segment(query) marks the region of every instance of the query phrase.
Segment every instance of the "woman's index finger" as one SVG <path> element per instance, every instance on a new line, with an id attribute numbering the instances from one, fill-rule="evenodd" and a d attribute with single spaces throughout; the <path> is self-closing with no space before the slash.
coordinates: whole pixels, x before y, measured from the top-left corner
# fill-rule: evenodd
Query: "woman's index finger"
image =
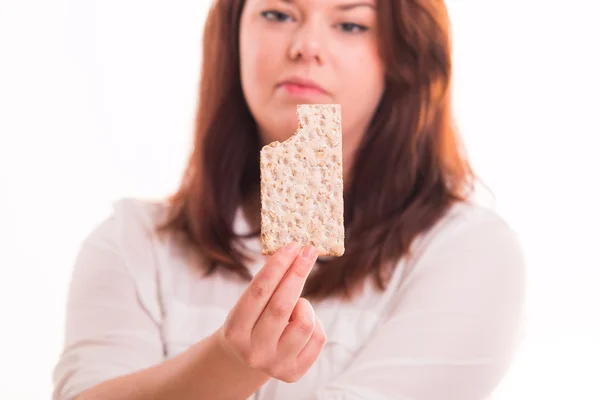
<path id="1" fill-rule="evenodd" d="M 236 328 L 246 331 L 251 331 L 254 325 L 262 313 L 283 277 L 298 255 L 301 247 L 299 244 L 294 242 L 277 251 L 274 255 L 269 258 L 261 270 L 254 277 L 240 297 L 231 314 L 230 321 L 245 321 L 242 326 Z"/>

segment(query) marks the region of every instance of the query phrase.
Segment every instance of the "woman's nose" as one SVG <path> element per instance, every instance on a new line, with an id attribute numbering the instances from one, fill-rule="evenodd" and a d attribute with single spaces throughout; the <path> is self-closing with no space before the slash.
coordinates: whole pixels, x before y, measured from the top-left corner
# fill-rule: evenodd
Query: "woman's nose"
<path id="1" fill-rule="evenodd" d="M 289 55 L 292 60 L 297 61 L 316 62 L 320 65 L 325 61 L 323 55 L 323 48 L 324 34 L 316 24 L 306 24 L 299 27 L 294 34 L 290 48 Z"/>

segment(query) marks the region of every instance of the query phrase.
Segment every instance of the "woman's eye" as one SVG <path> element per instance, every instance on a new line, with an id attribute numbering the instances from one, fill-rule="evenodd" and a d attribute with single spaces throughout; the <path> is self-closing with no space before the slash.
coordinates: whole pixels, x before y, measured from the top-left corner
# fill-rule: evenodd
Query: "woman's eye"
<path id="1" fill-rule="evenodd" d="M 271 11 L 266 11 L 262 13 L 263 17 L 267 19 L 268 20 L 276 22 L 285 22 L 292 19 L 291 18 L 290 16 L 284 13 L 277 11 L 269 10 Z"/>
<path id="2" fill-rule="evenodd" d="M 349 33 L 358 33 L 363 32 L 368 30 L 369 29 L 365 26 L 353 23 L 342 23 L 338 25 L 342 31 Z"/>

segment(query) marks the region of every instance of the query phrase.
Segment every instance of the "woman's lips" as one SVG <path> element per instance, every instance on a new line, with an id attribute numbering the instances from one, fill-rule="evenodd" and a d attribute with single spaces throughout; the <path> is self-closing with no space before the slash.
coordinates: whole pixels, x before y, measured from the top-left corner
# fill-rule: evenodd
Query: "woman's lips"
<path id="1" fill-rule="evenodd" d="M 311 81 L 305 79 L 295 78 L 285 80 L 278 85 L 285 93 L 291 96 L 298 97 L 313 97 L 327 95 L 327 92 L 317 84 Z"/>

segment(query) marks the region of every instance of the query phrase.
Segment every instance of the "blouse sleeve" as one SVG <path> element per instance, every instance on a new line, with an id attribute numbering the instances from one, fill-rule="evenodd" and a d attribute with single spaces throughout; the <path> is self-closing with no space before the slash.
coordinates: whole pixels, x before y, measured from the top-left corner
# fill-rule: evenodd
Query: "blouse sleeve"
<path id="1" fill-rule="evenodd" d="M 511 229 L 501 221 L 490 221 L 456 231 L 433 243 L 407 274 L 394 299 L 392 311 L 384 324 L 380 326 L 346 371 L 315 396 L 313 400 L 483 400 L 489 397 L 506 372 L 520 339 L 520 327 L 524 297 L 524 259 L 520 243 Z"/>
<path id="2" fill-rule="evenodd" d="M 163 355 L 163 348 L 158 324 L 149 309 L 143 306 L 136 287 L 139 283 L 132 273 L 120 247 L 118 224 L 113 217 L 107 220 L 88 237 L 81 247 L 74 268 L 68 296 L 66 316 L 65 344 L 53 374 L 54 385 L 53 400 L 73 399 L 82 392 L 106 380 L 154 365 L 162 361 Z M 138 251 L 148 251 L 139 247 Z"/>

